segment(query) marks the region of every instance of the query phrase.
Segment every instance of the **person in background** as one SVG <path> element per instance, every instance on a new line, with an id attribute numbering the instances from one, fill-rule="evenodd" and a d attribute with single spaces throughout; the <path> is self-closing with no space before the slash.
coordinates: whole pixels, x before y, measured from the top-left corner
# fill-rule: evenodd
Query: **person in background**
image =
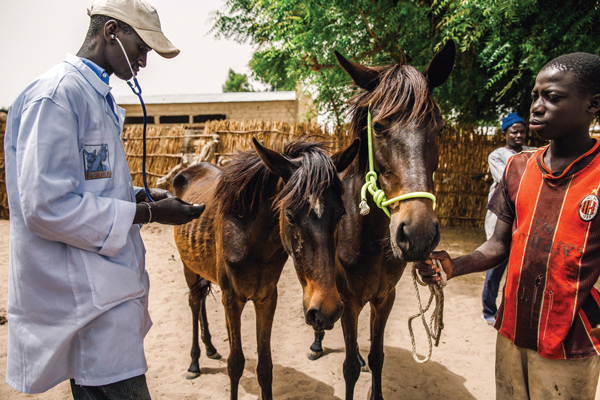
<path id="1" fill-rule="evenodd" d="M 594 328 L 600 324 L 600 293 L 593 287 L 600 276 L 600 219 L 599 215 L 600 165 L 600 142 L 590 136 L 589 127 L 600 111 L 600 57 L 587 53 L 572 53 L 555 58 L 544 66 L 537 75 L 531 94 L 529 128 L 550 144 L 535 151 L 523 152 L 512 157 L 508 162 L 502 179 L 487 206 L 498 217 L 493 236 L 472 253 L 453 259 L 445 251 L 433 252 L 428 260 L 416 265 L 425 282 L 432 283 L 440 280 L 432 260 L 438 259 L 449 280 L 462 275 L 489 270 L 508 257 L 506 282 L 495 326 L 498 331 L 496 346 L 496 399 L 571 399 L 594 400 L 600 373 L 600 342 L 596 338 Z"/>
<path id="2" fill-rule="evenodd" d="M 488 157 L 488 162 L 493 181 L 489 191 L 488 201 L 491 199 L 494 192 L 503 175 L 508 160 L 514 155 L 519 153 L 524 150 L 529 150 L 533 148 L 524 145 L 527 132 L 525 122 L 515 111 L 506 117 L 502 119 L 501 129 L 505 139 L 506 145 L 491 152 Z M 496 300 L 498 293 L 501 280 L 507 265 L 508 260 L 504 260 L 499 266 L 487 271 L 482 294 L 483 312 L 482 317 L 488 324 L 493 326 L 495 324 L 497 311 Z M 488 240 L 492 237 L 497 218 L 494 213 L 488 210 L 485 219 L 485 228 L 486 236 Z"/>
<path id="3" fill-rule="evenodd" d="M 144 0 L 97 0 L 88 11 L 90 26 L 81 49 L 33 81 L 16 99 L 9 110 L 5 136 L 6 180 L 10 213 L 10 256 L 9 260 L 7 382 L 14 389 L 27 393 L 41 393 L 69 378 L 74 399 L 150 399 L 145 377 L 147 367 L 142 341 L 152 325 L 148 311 L 149 280 L 144 261 L 145 250 L 140 234 L 141 224 L 151 222 L 174 225 L 186 223 L 200 216 L 205 207 L 186 203 L 164 190 L 150 190 L 153 203 L 140 188 L 134 188 L 121 139 L 125 111 L 116 105 L 109 84 L 111 74 L 126 81 L 145 66 L 147 54 L 152 49 L 165 58 L 175 57 L 180 51 L 163 35 L 156 10 Z"/>

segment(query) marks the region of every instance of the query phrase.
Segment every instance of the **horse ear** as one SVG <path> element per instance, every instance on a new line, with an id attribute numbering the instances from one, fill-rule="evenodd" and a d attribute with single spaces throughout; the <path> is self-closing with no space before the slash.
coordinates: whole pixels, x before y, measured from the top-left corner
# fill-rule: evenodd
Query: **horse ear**
<path id="1" fill-rule="evenodd" d="M 356 85 L 368 91 L 373 91 L 379 83 L 379 74 L 376 70 L 353 62 L 347 59 L 338 52 L 334 50 L 334 53 L 340 66 L 345 70 L 352 79 Z"/>
<path id="2" fill-rule="evenodd" d="M 423 74 L 426 78 L 429 84 L 430 91 L 444 83 L 450 75 L 453 69 L 456 55 L 456 47 L 454 41 L 450 39 L 446 43 L 442 49 L 436 54 L 430 63 L 423 72 Z"/>
<path id="3" fill-rule="evenodd" d="M 360 139 L 356 138 L 351 145 L 348 146 L 345 150 L 335 153 L 332 157 L 338 173 L 342 172 L 351 164 L 358 152 L 360 145 Z"/>
<path id="4" fill-rule="evenodd" d="M 287 181 L 291 177 L 293 170 L 293 164 L 282 155 L 279 153 L 263 146 L 253 137 L 252 141 L 258 155 L 268 170 L 275 175 L 280 177 Z"/>

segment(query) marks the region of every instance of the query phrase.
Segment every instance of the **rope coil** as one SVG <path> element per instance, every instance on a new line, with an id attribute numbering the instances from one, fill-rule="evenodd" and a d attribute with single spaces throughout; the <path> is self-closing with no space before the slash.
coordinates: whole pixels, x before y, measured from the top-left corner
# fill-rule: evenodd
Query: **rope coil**
<path id="1" fill-rule="evenodd" d="M 432 341 L 435 341 L 435 347 L 438 347 L 442 331 L 444 327 L 443 320 L 444 296 L 443 289 L 447 283 L 446 275 L 438 260 L 434 260 L 440 271 L 441 280 L 433 284 L 427 284 L 422 281 L 418 275 L 416 264 L 413 263 L 412 273 L 413 281 L 419 309 L 420 312 L 408 318 L 408 325 L 412 347 L 412 357 L 418 363 L 425 363 L 430 360 L 432 352 Z M 415 337 L 412 327 L 412 321 L 420 316 L 427 335 L 428 345 L 428 353 L 426 357 L 421 359 L 417 354 Z M 423 310 L 418 285 L 424 286 L 428 286 L 430 291 L 430 296 L 426 307 Z M 426 322 L 425 314 L 429 309 L 435 297 L 436 303 L 434 310 L 431 316 L 429 324 Z"/>

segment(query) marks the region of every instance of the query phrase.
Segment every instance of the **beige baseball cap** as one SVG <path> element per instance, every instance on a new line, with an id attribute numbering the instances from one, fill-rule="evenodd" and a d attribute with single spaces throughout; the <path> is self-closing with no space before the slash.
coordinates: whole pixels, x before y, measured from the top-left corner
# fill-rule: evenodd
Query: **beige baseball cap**
<path id="1" fill-rule="evenodd" d="M 117 19 L 131 26 L 145 43 L 160 55 L 166 58 L 173 58 L 181 52 L 166 37 L 162 32 L 159 18 L 156 9 L 144 0 L 96 0 L 88 12 L 89 17 L 96 14 L 103 15 Z"/>

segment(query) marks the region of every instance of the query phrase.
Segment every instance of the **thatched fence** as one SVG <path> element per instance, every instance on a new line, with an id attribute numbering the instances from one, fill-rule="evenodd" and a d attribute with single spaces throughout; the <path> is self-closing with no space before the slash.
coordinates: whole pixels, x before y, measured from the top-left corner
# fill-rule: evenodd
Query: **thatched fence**
<path id="1" fill-rule="evenodd" d="M 252 149 L 251 140 L 254 136 L 268 147 L 281 150 L 285 144 L 299 136 L 313 136 L 317 140 L 325 140 L 331 142 L 333 151 L 337 151 L 350 143 L 345 130 L 330 132 L 315 124 L 290 124 L 279 122 L 252 121 L 238 122 L 224 120 L 207 122 L 203 130 L 193 130 L 180 126 L 149 126 L 147 132 L 147 150 L 146 173 L 149 186 L 155 186 L 157 179 L 167 174 L 175 167 L 179 165 L 185 152 L 199 154 L 204 145 L 218 137 L 219 144 L 216 156 L 217 163 L 226 162 L 236 152 Z M 479 227 L 483 226 L 488 192 L 491 181 L 487 163 L 487 156 L 494 149 L 504 144 L 504 139 L 497 134 L 489 135 L 477 133 L 472 129 L 449 129 L 441 138 L 439 146 L 439 166 L 434 178 L 438 206 L 436 212 L 443 226 L 462 226 Z M 130 126 L 125 128 L 123 135 L 123 141 L 134 185 L 142 187 L 142 126 Z M 4 160 L 2 147 L 0 161 L 0 218 L 8 218 L 8 208 L 4 183 Z M 3 138 L 4 124 L 0 119 L 0 138 Z"/>
<path id="2" fill-rule="evenodd" d="M 451 128 L 441 136 L 439 144 L 439 159 L 438 168 L 434 175 L 435 192 L 438 204 L 436 211 L 442 226 L 474 226 L 483 227 L 489 190 L 492 180 L 489 170 L 487 159 L 490 152 L 506 144 L 504 138 L 498 134 L 486 135 L 468 129 L 460 130 Z"/>

